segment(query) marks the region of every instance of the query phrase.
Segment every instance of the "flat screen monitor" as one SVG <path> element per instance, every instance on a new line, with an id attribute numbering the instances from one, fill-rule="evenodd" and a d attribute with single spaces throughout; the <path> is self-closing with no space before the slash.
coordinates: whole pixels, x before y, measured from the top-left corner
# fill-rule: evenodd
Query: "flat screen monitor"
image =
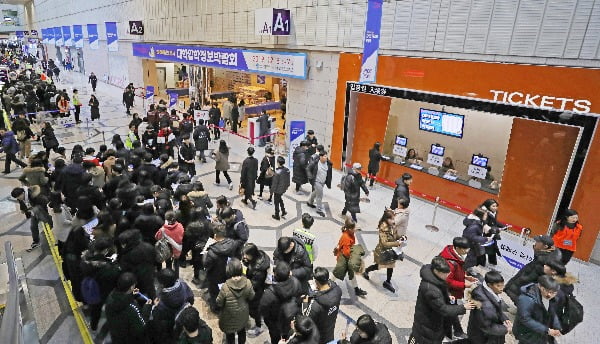
<path id="1" fill-rule="evenodd" d="M 435 155 L 442 156 L 443 156 L 445 151 L 445 147 L 440 145 L 432 144 L 431 146 L 430 153 Z"/>
<path id="2" fill-rule="evenodd" d="M 480 155 L 473 155 L 471 164 L 474 165 L 479 166 L 484 168 L 487 167 L 488 163 L 488 158 Z"/>
<path id="3" fill-rule="evenodd" d="M 395 144 L 398 145 L 405 147 L 407 146 L 407 138 L 402 136 L 399 136 L 399 135 L 395 137 Z"/>
<path id="4" fill-rule="evenodd" d="M 419 116 L 419 129 L 422 130 L 441 134 L 459 138 L 462 138 L 463 134 L 464 120 L 464 115 L 455 114 L 421 108 Z"/>

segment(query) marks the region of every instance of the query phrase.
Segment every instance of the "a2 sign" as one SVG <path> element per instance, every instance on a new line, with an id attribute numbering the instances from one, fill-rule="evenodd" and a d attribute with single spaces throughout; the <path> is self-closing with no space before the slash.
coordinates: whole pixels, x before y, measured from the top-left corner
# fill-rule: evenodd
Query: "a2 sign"
<path id="1" fill-rule="evenodd" d="M 144 27 L 142 21 L 129 21 L 129 33 L 132 35 L 144 35 Z"/>

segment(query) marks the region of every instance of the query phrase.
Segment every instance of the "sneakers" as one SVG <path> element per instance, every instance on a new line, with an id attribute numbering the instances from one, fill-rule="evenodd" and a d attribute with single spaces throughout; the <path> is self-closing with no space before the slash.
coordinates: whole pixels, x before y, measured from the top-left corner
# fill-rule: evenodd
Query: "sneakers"
<path id="1" fill-rule="evenodd" d="M 384 281 L 383 283 L 383 287 L 389 291 L 393 293 L 395 293 L 395 287 L 394 289 L 390 281 Z"/>
<path id="2" fill-rule="evenodd" d="M 307 201 L 307 206 L 309 206 L 311 208 L 316 208 L 316 205 L 312 204 L 308 202 Z"/>
<path id="3" fill-rule="evenodd" d="M 326 217 L 326 214 L 321 210 L 317 210 L 317 214 L 323 217 Z"/>
<path id="4" fill-rule="evenodd" d="M 272 203 L 272 199 L 268 199 L 267 201 L 266 199 L 266 203 L 270 205 L 274 204 Z"/>
<path id="5" fill-rule="evenodd" d="M 233 188 L 233 183 L 229 183 L 229 190 L 232 190 Z"/>
<path id="6" fill-rule="evenodd" d="M 30 247 L 31 248 L 27 249 L 27 252 L 30 252 L 36 248 L 40 247 L 40 244 L 35 242 L 33 242 Z"/>
<path id="7" fill-rule="evenodd" d="M 281 214 L 281 217 L 285 217 L 287 214 L 287 213 L 284 209 Z"/>
<path id="8" fill-rule="evenodd" d="M 366 271 L 365 272 L 364 271 L 362 275 L 366 280 L 370 280 L 370 278 L 367 271 Z"/>
<path id="9" fill-rule="evenodd" d="M 260 327 L 254 327 L 247 330 L 247 335 L 252 338 L 259 336 L 264 330 Z"/>
<path id="10" fill-rule="evenodd" d="M 273 217 L 272 218 L 276 220 L 280 220 L 281 219 L 279 215 L 275 214 L 271 216 Z"/>
<path id="11" fill-rule="evenodd" d="M 366 296 L 367 294 L 367 292 L 366 291 L 359 288 L 360 287 L 355 287 L 354 289 L 356 296 L 360 297 L 362 296 Z"/>
<path id="12" fill-rule="evenodd" d="M 252 209 L 254 210 L 256 209 L 257 201 L 253 200 L 251 200 L 252 204 Z"/>

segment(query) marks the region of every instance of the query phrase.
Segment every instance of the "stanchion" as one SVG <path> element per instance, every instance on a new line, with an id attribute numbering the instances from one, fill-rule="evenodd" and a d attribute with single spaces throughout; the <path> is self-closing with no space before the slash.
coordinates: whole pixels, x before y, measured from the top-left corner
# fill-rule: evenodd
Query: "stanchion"
<path id="1" fill-rule="evenodd" d="M 102 131 L 103 144 L 107 145 L 106 144 L 105 135 L 105 133 L 106 132 Z"/>
<path id="2" fill-rule="evenodd" d="M 438 232 L 439 230 L 440 229 L 436 226 L 435 225 L 435 221 L 440 198 L 438 197 L 436 197 L 434 207 L 432 221 L 430 225 L 426 225 L 425 228 L 430 231 L 434 232 Z"/>

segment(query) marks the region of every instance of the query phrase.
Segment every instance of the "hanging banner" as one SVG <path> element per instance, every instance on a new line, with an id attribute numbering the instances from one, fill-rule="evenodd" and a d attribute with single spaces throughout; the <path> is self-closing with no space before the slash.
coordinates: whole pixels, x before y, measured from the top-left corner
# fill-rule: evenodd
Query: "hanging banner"
<path id="1" fill-rule="evenodd" d="M 290 133 L 289 140 L 289 144 L 290 150 L 289 148 L 288 163 L 289 167 L 293 167 L 293 155 L 294 151 L 300 144 L 305 138 L 305 129 L 306 125 L 305 121 L 291 121 L 289 128 Z"/>
<path id="2" fill-rule="evenodd" d="M 55 45 L 58 46 L 63 46 L 64 44 L 63 36 L 61 27 L 55 27 L 53 28 L 54 32 L 55 40 Z"/>
<path id="3" fill-rule="evenodd" d="M 146 87 L 146 92 L 145 97 L 147 101 L 147 104 L 153 104 L 154 102 L 155 89 L 154 86 L 149 85 L 147 86 Z"/>
<path id="4" fill-rule="evenodd" d="M 24 32 L 25 31 L 15 31 L 15 36 L 16 34 L 17 39 L 23 39 L 25 35 Z"/>
<path id="5" fill-rule="evenodd" d="M 38 37 L 38 31 L 36 30 L 31 30 L 30 32 L 30 36 L 33 37 Z"/>
<path id="6" fill-rule="evenodd" d="M 107 43 L 108 51 L 114 51 L 112 52 L 118 51 L 118 44 L 117 23 L 115 22 L 105 22 L 106 31 Z"/>
<path id="7" fill-rule="evenodd" d="M 66 46 L 72 46 L 73 44 L 71 32 L 71 27 L 69 26 L 62 26 L 62 33 L 65 47 Z"/>
<path id="8" fill-rule="evenodd" d="M 55 39 L 54 32 L 53 28 L 48 28 L 46 29 L 47 35 L 47 44 L 51 45 L 55 45 Z"/>
<path id="9" fill-rule="evenodd" d="M 176 93 L 169 93 L 169 108 L 174 108 L 177 103 L 178 99 L 178 94 Z"/>
<path id="10" fill-rule="evenodd" d="M 83 30 L 82 25 L 73 25 L 73 42 L 74 46 L 78 48 L 82 48 L 83 46 Z"/>
<path id="11" fill-rule="evenodd" d="M 368 6 L 366 22 L 365 34 L 360 79 L 360 83 L 374 83 L 376 80 L 376 75 L 378 60 L 378 54 L 380 38 L 382 11 L 382 6 L 383 0 L 368 0 Z"/>
<path id="12" fill-rule="evenodd" d="M 199 46 L 171 45 L 160 44 L 133 43 L 133 56 L 156 60 L 198 65 L 270 75 L 302 79 L 306 79 L 307 75 L 306 63 L 307 59 L 307 53 L 295 53 L 275 51 L 248 50 L 233 48 L 222 48 Z"/>
<path id="13" fill-rule="evenodd" d="M 89 40 L 90 49 L 98 49 L 99 44 L 98 43 L 98 33 L 97 24 L 87 24 L 88 42 Z"/>
<path id="14" fill-rule="evenodd" d="M 534 257 L 533 245 L 534 241 L 527 238 L 523 238 L 508 232 L 502 234 L 502 240 L 498 241 L 497 244 L 504 260 L 510 265 L 515 268 L 520 269 L 525 265 L 532 261 Z"/>
<path id="15" fill-rule="evenodd" d="M 42 43 L 45 44 L 46 42 L 46 32 L 44 28 L 43 28 L 39 31 L 41 31 Z"/>

